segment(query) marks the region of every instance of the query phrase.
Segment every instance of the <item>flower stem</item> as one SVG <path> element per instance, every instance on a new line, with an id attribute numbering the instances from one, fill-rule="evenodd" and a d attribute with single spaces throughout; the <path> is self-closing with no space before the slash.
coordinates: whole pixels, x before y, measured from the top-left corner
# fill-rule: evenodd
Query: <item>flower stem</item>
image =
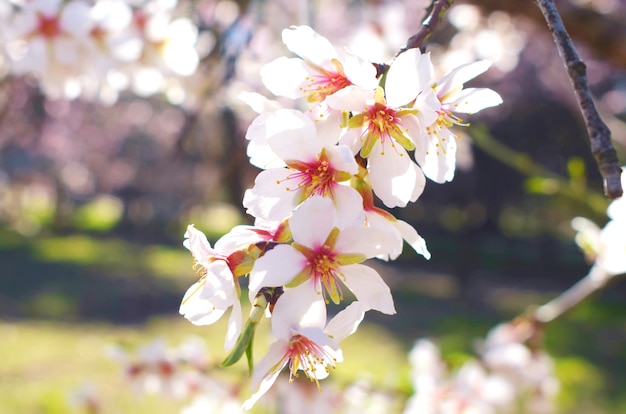
<path id="1" fill-rule="evenodd" d="M 541 323 L 548 323 L 553 321 L 564 314 L 571 309 L 596 292 L 605 287 L 609 280 L 613 277 L 599 266 L 594 265 L 585 277 L 555 298 L 549 302 L 535 309 L 532 315 L 535 320 Z"/>
<path id="2" fill-rule="evenodd" d="M 401 49 L 400 53 L 413 48 L 421 48 L 426 41 L 428 40 L 445 16 L 448 10 L 454 2 L 454 0 L 433 0 L 430 7 L 430 13 L 423 22 L 418 32 L 409 38 L 406 46 Z"/>

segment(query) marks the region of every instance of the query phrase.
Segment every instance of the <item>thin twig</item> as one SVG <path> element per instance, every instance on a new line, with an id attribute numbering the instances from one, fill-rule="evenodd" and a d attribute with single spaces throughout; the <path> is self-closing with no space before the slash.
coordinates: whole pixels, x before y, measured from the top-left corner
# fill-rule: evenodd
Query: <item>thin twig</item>
<path id="1" fill-rule="evenodd" d="M 407 44 L 400 49 L 396 55 L 399 55 L 409 49 L 416 48 L 420 48 L 423 52 L 423 45 L 428 40 L 447 12 L 454 2 L 454 0 L 432 0 L 430 5 L 426 10 L 427 15 L 424 19 L 419 30 L 407 40 Z M 373 63 L 377 70 L 377 77 L 383 75 L 389 69 L 390 65 L 386 63 Z"/>
<path id="2" fill-rule="evenodd" d="M 549 302 L 541 306 L 534 310 L 533 318 L 538 322 L 543 323 L 549 323 L 561 316 L 590 296 L 606 286 L 606 285 L 613 277 L 598 265 L 594 265 L 585 277 L 555 298 Z"/>
<path id="3" fill-rule="evenodd" d="M 621 197 L 623 193 L 621 182 L 621 170 L 616 152 L 611 142 L 611 132 L 598 113 L 591 94 L 586 72 L 586 65 L 580 59 L 571 39 L 568 34 L 559 13 L 553 0 L 536 0 L 556 44 L 559 54 L 563 60 L 565 65 L 589 134 L 591 150 L 598 164 L 600 172 L 604 178 L 604 184 L 605 194 L 612 199 Z"/>
<path id="4" fill-rule="evenodd" d="M 406 46 L 401 49 L 399 53 L 401 53 L 409 49 L 416 48 L 421 48 L 426 41 L 428 40 L 444 17 L 448 10 L 454 2 L 454 0 L 434 0 L 429 8 L 430 12 L 427 18 L 423 21 L 421 26 L 417 33 L 416 33 L 408 39 Z"/>

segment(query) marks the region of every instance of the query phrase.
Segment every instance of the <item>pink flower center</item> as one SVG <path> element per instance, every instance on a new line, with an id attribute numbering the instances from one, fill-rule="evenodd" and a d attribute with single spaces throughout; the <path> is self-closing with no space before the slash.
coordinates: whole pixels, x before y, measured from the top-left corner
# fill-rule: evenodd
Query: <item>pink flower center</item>
<path id="1" fill-rule="evenodd" d="M 297 188 L 304 191 L 303 200 L 314 195 L 320 195 L 326 197 L 332 197 L 333 193 L 333 187 L 335 183 L 334 174 L 334 170 L 328 160 L 321 159 L 309 163 L 299 162 L 291 163 L 290 167 L 299 171 L 289 175 L 288 179 L 292 179 L 298 181 Z"/>
<path id="2" fill-rule="evenodd" d="M 464 123 L 463 120 L 449 111 L 443 110 L 438 112 L 438 118 L 434 123 L 426 127 L 425 131 L 429 138 L 437 140 L 436 149 L 436 154 L 438 155 L 446 153 L 449 139 L 456 139 L 460 138 L 460 135 L 452 133 L 448 128 L 449 128 L 455 125 L 462 126 L 469 126 L 469 123 Z"/>
<path id="3" fill-rule="evenodd" d="M 409 151 L 414 149 L 414 143 L 408 136 L 409 131 L 406 127 L 402 125 L 402 118 L 410 115 L 413 116 L 418 111 L 411 109 L 394 109 L 386 106 L 381 89 L 377 90 L 376 102 L 372 105 L 367 107 L 365 111 L 350 118 L 347 125 L 351 128 L 362 128 L 361 140 L 363 143 L 360 153 L 361 157 L 367 158 L 378 140 L 382 145 L 381 155 L 385 154 L 385 146 L 390 145 L 401 157 L 405 152 L 396 149 L 396 142 Z"/>
<path id="4" fill-rule="evenodd" d="M 59 20 L 57 16 L 50 16 L 39 15 L 38 25 L 36 32 L 40 34 L 43 38 L 52 39 L 61 35 L 62 31 Z"/>
<path id="5" fill-rule="evenodd" d="M 328 70 L 317 68 L 319 74 L 305 77 L 307 84 L 300 88 L 301 91 L 305 93 L 309 102 L 321 102 L 328 96 L 348 86 L 352 85 L 352 83 L 346 76 L 341 65 L 336 59 L 331 62 L 336 70 Z"/>
<path id="6" fill-rule="evenodd" d="M 322 288 L 322 293 L 326 302 L 329 303 L 328 296 L 336 304 L 343 300 L 343 293 L 340 281 L 342 274 L 339 270 L 339 264 L 336 260 L 337 253 L 329 246 L 325 244 L 307 252 L 307 269 L 311 277 L 315 281 L 315 285 L 321 284 Z"/>
<path id="7" fill-rule="evenodd" d="M 296 334 L 290 339 L 286 357 L 289 357 L 290 383 L 294 377 L 298 377 L 297 370 L 302 370 L 310 381 L 317 381 L 316 370 L 323 366 L 328 373 L 329 365 L 334 368 L 336 365 L 336 360 L 331 352 L 327 350 L 322 346 L 302 335 Z"/>
<path id="8" fill-rule="evenodd" d="M 398 124 L 400 120 L 397 116 L 398 111 L 379 103 L 376 103 L 366 111 L 366 117 L 368 124 L 368 129 L 370 133 L 380 137 L 381 141 L 388 140 L 391 136 L 393 132 L 399 129 Z"/>

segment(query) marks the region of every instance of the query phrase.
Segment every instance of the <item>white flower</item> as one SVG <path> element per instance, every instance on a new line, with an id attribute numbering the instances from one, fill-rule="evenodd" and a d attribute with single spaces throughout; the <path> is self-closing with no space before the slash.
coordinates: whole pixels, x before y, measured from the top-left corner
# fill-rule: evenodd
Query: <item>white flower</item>
<path id="1" fill-rule="evenodd" d="M 293 99 L 304 97 L 310 102 L 318 103 L 340 90 L 355 85 L 367 88 L 373 88 L 377 85 L 376 70 L 372 64 L 348 53 L 342 54 L 338 53 L 328 40 L 307 26 L 293 26 L 282 33 L 283 41 L 289 49 L 301 58 L 290 58 L 282 57 L 264 66 L 261 71 L 261 76 L 266 87 L 275 95 L 288 97 Z"/>
<path id="2" fill-rule="evenodd" d="M 275 304 L 271 321 L 273 336 L 277 339 L 271 344 L 267 353 L 254 369 L 252 388 L 258 390 L 242 405 L 247 411 L 265 394 L 274 383 L 283 368 L 288 365 L 291 380 L 301 369 L 310 380 L 316 382 L 328 376 L 330 369 L 343 360 L 339 342 L 354 332 L 363 318 L 364 310 L 357 301 L 339 313 L 327 324 L 326 319 L 326 306 L 321 296 L 304 286 L 291 289 L 287 289 Z"/>
<path id="3" fill-rule="evenodd" d="M 82 46 L 82 40 L 88 36 L 91 27 L 90 8 L 86 2 L 75 0 L 64 3 L 60 0 L 33 0 L 24 3 L 22 8 L 15 13 L 6 30 L 6 47 L 11 64 L 10 70 L 17 75 L 32 74 L 38 76 L 45 91 L 56 96 L 61 96 L 65 94 L 64 89 L 68 83 L 73 81 L 83 71 L 84 63 L 81 58 Z"/>
<path id="4" fill-rule="evenodd" d="M 620 219 L 612 220 L 607 223 L 600 233 L 600 240 L 602 244 L 602 249 L 596 261 L 605 271 L 611 275 L 617 275 L 626 273 L 626 217 L 621 217 Z"/>
<path id="5" fill-rule="evenodd" d="M 608 275 L 618 275 L 626 272 L 626 217 L 621 216 L 617 219 L 610 220 L 601 230 L 596 224 L 585 218 L 581 217 L 577 217 L 572 220 L 572 226 L 577 232 L 575 240 L 576 242 L 590 260 L 594 261 L 599 268 Z"/>
<path id="6" fill-rule="evenodd" d="M 501 104 L 502 100 L 499 94 L 488 88 L 463 88 L 463 84 L 484 72 L 491 66 L 491 62 L 483 60 L 463 65 L 449 72 L 438 81 L 434 83 L 434 90 L 440 103 L 440 108 L 436 110 L 437 120 L 429 124 L 424 122 L 425 133 L 422 146 L 420 151 L 416 151 L 416 159 L 422 168 L 426 176 L 437 182 L 451 181 L 454 176 L 456 157 L 456 140 L 461 137 L 448 129 L 455 125 L 464 126 L 470 125 L 453 113 L 461 113 L 474 114 L 483 109 Z M 423 106 L 416 103 L 415 107 L 421 110 L 428 110 L 429 106 Z"/>
<path id="7" fill-rule="evenodd" d="M 405 206 L 411 201 L 416 201 L 423 191 L 425 184 L 425 178 L 419 167 L 410 157 L 407 151 L 415 150 L 415 139 L 422 135 L 416 110 L 396 107 L 397 101 L 393 90 L 384 90 L 379 87 L 374 90 L 353 90 L 339 92 L 328 99 L 329 105 L 335 109 L 354 112 L 353 116 L 348 120 L 344 134 L 339 142 L 350 146 L 354 152 L 367 159 L 368 176 L 375 193 L 387 207 Z"/>
<path id="8" fill-rule="evenodd" d="M 196 72 L 199 61 L 199 57 L 195 47 L 198 35 L 198 29 L 189 19 L 183 18 L 172 19 L 172 10 L 176 2 L 163 5 L 156 2 L 150 2 L 143 7 L 134 11 L 132 30 L 134 35 L 139 36 L 142 40 L 143 47 L 138 61 L 132 63 L 126 69 L 132 81 L 132 90 L 139 95 L 150 95 L 167 89 L 168 85 L 175 83 L 170 81 L 173 76 L 189 76 Z"/>
<path id="9" fill-rule="evenodd" d="M 184 397 L 188 391 L 182 374 L 177 363 L 176 354 L 172 349 L 168 348 L 165 342 L 162 338 L 158 338 L 138 349 L 136 357 L 130 357 L 124 350 L 117 348 L 111 350 L 112 356 L 123 365 L 126 378 L 137 393 L 160 394 L 164 394 L 171 397 L 178 398 Z"/>
<path id="10" fill-rule="evenodd" d="M 191 225 L 189 225 L 185 234 L 186 239 L 184 244 L 191 252 L 195 260 L 194 267 L 199 278 L 186 292 L 180 306 L 179 312 L 195 325 L 209 325 L 219 320 L 228 309 L 232 307 L 229 319 L 224 349 L 229 350 L 234 346 L 242 327 L 242 314 L 239 296 L 239 289 L 238 282 L 231 269 L 228 259 L 229 252 L 221 250 L 216 243 L 216 249 L 213 249 L 204 234 Z"/>
<path id="11" fill-rule="evenodd" d="M 289 220 L 289 224 L 294 242 L 292 245 L 281 244 L 268 251 L 256 261 L 250 274 L 249 285 L 251 299 L 264 286 L 292 286 L 304 283 L 309 289 L 322 294 L 325 299 L 338 303 L 344 298 L 342 285 L 347 286 L 366 309 L 374 309 L 389 314 L 395 313 L 393 301 L 389 288 L 375 270 L 367 266 L 359 264 L 368 258 L 372 258 L 384 251 L 392 236 L 385 232 L 364 226 L 358 222 L 354 225 L 337 223 L 332 214 L 333 210 L 332 202 L 328 199 L 316 196 L 309 199 L 300 206 Z"/>
<path id="12" fill-rule="evenodd" d="M 352 188 L 341 183 L 349 180 L 359 169 L 349 148 L 345 146 L 328 145 L 317 132 L 313 121 L 303 113 L 295 110 L 281 109 L 269 114 L 264 120 L 264 127 L 255 129 L 263 138 L 276 156 L 285 164 L 288 168 L 271 168 L 261 172 L 256 178 L 254 188 L 245 192 L 243 203 L 250 215 L 273 221 L 278 221 L 288 217 L 296 206 L 313 195 L 325 196 L 333 201 L 336 213 L 343 220 L 354 219 L 361 210 L 362 201 L 358 192 Z"/>

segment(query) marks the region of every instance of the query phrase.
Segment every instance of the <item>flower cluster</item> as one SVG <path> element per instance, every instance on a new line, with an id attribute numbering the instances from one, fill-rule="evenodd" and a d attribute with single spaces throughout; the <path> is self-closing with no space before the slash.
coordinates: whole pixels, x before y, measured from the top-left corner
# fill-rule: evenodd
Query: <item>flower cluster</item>
<path id="1" fill-rule="evenodd" d="M 388 208 L 403 207 L 420 197 L 427 177 L 437 182 L 449 181 L 454 177 L 456 141 L 455 127 L 468 125 L 460 116 L 502 103 L 499 95 L 490 89 L 464 88 L 464 83 L 488 69 L 490 63 L 481 61 L 462 66 L 437 79 L 429 55 L 411 48 L 395 58 L 385 74 L 378 74 L 375 66 L 350 52 L 336 50 L 329 42 L 306 25 L 283 30 L 283 42 L 297 57 L 281 57 L 263 67 L 260 74 L 266 87 L 277 96 L 294 99 L 307 110 L 289 109 L 255 95 L 245 95 L 261 112 L 247 130 L 248 154 L 253 164 L 262 170 L 242 200 L 247 212 L 255 218 L 254 226 L 237 226 L 211 246 L 203 233 L 189 225 L 185 245 L 193 254 L 198 281 L 186 291 L 179 312 L 197 326 L 214 323 L 231 308 L 224 348 L 230 353 L 223 365 L 231 365 L 245 353 L 250 357 L 254 330 L 264 315 L 271 315 L 271 331 L 275 340 L 254 369 L 252 381 L 255 392 L 243 405 L 248 410 L 274 383 L 283 367 L 287 365 L 292 379 L 301 371 L 316 383 L 343 359 L 339 343 L 356 330 L 366 311 L 375 310 L 387 314 L 396 313 L 390 290 L 376 270 L 362 263 L 370 258 L 393 260 L 400 255 L 405 241 L 427 260 L 430 256 L 424 240 L 413 227 L 377 205 L 377 198 Z M 252 312 L 244 327 L 241 315 L 240 278 L 248 275 L 248 289 Z M 327 322 L 327 305 L 331 302 L 343 308 Z"/>
<path id="2" fill-rule="evenodd" d="M 75 98 L 79 96 L 99 99 L 106 102 L 115 102 L 120 91 L 130 87 L 136 93 L 143 95 L 164 91 L 174 85 L 178 76 L 187 76 L 195 72 L 199 59 L 195 47 L 198 29 L 188 18 L 172 18 L 177 0 L 155 0 L 144 2 L 141 7 L 132 8 L 125 1 L 107 0 L 29 0 L 22 2 L 7 14 L 0 33 L 8 60 L 10 73 L 17 75 L 30 75 L 37 78 L 46 94 L 53 97 Z"/>
<path id="3" fill-rule="evenodd" d="M 537 346 L 538 327 L 529 319 L 521 318 L 508 323 L 496 326 L 488 334 L 479 350 L 477 358 L 469 360 L 452 375 L 449 374 L 436 345 L 429 340 L 421 339 L 416 342 L 409 356 L 412 368 L 412 381 L 416 392 L 407 402 L 403 414 L 435 414 L 444 413 L 473 414 L 506 413 L 511 412 L 512 407 L 526 407 L 522 412 L 543 413 L 553 412 L 552 402 L 560 386 L 554 374 L 553 362 L 549 355 Z"/>
<path id="4" fill-rule="evenodd" d="M 240 405 L 236 396 L 236 390 L 230 385 L 210 375 L 210 371 L 215 365 L 206 351 L 206 343 L 198 337 L 188 337 L 175 348 L 169 347 L 161 338 L 157 339 L 139 348 L 133 356 L 120 347 L 111 348 L 111 356 L 119 362 L 123 367 L 125 377 L 136 394 L 152 394 L 161 395 L 178 400 L 191 400 L 189 406 L 184 409 L 183 413 L 200 412 L 199 408 L 211 407 L 211 412 L 220 413 L 238 413 Z"/>

